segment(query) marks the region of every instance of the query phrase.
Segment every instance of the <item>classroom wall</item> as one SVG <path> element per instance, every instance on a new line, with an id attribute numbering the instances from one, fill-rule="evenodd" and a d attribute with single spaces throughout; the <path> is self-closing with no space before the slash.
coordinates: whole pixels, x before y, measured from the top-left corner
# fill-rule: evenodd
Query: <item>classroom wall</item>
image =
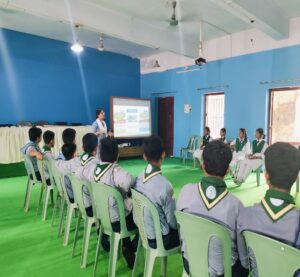
<path id="1" fill-rule="evenodd" d="M 107 115 L 107 122 L 109 122 L 109 96 L 117 96 L 140 97 L 140 61 L 123 55 L 100 51 L 86 47 L 79 57 L 70 50 L 70 44 L 58 41 L 4 29 L 0 29 L 0 124 L 9 123 L 16 123 L 21 120 L 35 121 L 39 120 L 77 122 L 89 124 L 95 119 L 95 109 L 103 106 Z"/>
<path id="2" fill-rule="evenodd" d="M 174 69 L 163 72 L 152 73 L 142 75 L 141 80 L 141 96 L 145 98 L 151 98 L 153 110 L 153 129 L 157 132 L 156 97 L 174 96 L 175 103 L 174 116 L 174 155 L 179 156 L 181 147 L 186 146 L 188 139 L 191 135 L 197 135 L 202 134 L 204 125 L 203 113 L 204 99 L 205 93 L 218 92 L 223 91 L 225 94 L 225 126 L 228 131 L 227 137 L 232 138 L 236 136 L 239 128 L 243 127 L 247 128 L 250 138 L 254 138 L 254 132 L 257 127 L 263 127 L 266 131 L 268 119 L 268 92 L 270 88 L 275 87 L 300 86 L 300 45 L 299 45 L 251 54 L 215 61 L 209 62 L 198 71 L 194 71 L 183 74 L 176 74 L 180 69 Z M 184 104 L 191 104 L 193 110 L 188 114 L 184 114 Z M 279 80 L 281 82 L 262 84 L 259 82 Z M 220 86 L 219 88 L 211 89 L 204 89 L 210 87 L 215 87 Z M 298 81 L 287 81 L 298 78 Z"/>

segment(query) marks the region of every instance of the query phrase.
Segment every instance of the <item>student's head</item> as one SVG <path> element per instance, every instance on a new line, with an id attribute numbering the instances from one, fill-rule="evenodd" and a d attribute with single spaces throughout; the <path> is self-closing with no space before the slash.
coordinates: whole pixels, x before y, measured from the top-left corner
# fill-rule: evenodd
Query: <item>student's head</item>
<path id="1" fill-rule="evenodd" d="M 40 128 L 36 127 L 31 127 L 28 132 L 29 138 L 29 140 L 33 142 L 38 143 L 41 141 L 42 130 Z"/>
<path id="2" fill-rule="evenodd" d="M 299 173 L 300 167 L 300 154 L 298 150 L 290 144 L 281 142 L 278 142 L 270 146 L 269 146 L 265 152 L 265 165 L 266 169 L 265 174 L 266 180 L 269 186 L 272 188 L 284 190 L 289 192 Z"/>
<path id="3" fill-rule="evenodd" d="M 245 128 L 240 128 L 239 131 L 239 137 L 242 141 L 243 140 L 247 141 L 247 132 Z"/>
<path id="4" fill-rule="evenodd" d="M 71 143 L 75 144 L 76 142 L 76 131 L 72 128 L 67 128 L 63 131 L 62 135 L 62 139 L 65 145 L 67 143 Z"/>
<path id="5" fill-rule="evenodd" d="M 226 128 L 221 128 L 220 131 L 220 135 L 221 137 L 225 137 L 226 135 Z"/>
<path id="6" fill-rule="evenodd" d="M 67 143 L 62 146 L 62 152 L 66 160 L 69 160 L 75 157 L 76 153 L 76 145 L 73 143 Z"/>
<path id="7" fill-rule="evenodd" d="M 256 139 L 260 140 L 258 139 L 264 139 L 265 138 L 264 131 L 262 128 L 258 128 L 257 130 L 256 128 L 256 134 L 255 135 Z"/>
<path id="8" fill-rule="evenodd" d="M 119 152 L 118 149 L 118 144 L 116 140 L 112 138 L 108 137 L 104 138 L 103 138 L 100 143 L 100 157 L 101 161 L 106 162 L 113 163 L 117 161 L 118 159 Z"/>
<path id="9" fill-rule="evenodd" d="M 143 150 L 144 154 L 143 155 L 145 160 L 148 162 L 152 164 L 155 164 L 159 166 L 162 162 L 165 156 L 164 148 L 162 140 L 160 137 L 156 135 L 153 135 L 148 138 L 144 139 L 143 144 Z"/>
<path id="10" fill-rule="evenodd" d="M 98 140 L 96 135 L 93 133 L 88 133 L 84 135 L 82 139 L 82 145 L 84 152 L 95 155 L 97 151 L 98 144 Z"/>
<path id="11" fill-rule="evenodd" d="M 96 110 L 96 119 L 104 120 L 105 118 L 105 113 L 103 109 L 101 108 L 100 108 Z"/>
<path id="12" fill-rule="evenodd" d="M 45 145 L 48 145 L 50 147 L 54 147 L 55 141 L 54 142 L 55 134 L 55 133 L 49 130 L 45 131 L 43 134 L 43 138 Z"/>
<path id="13" fill-rule="evenodd" d="M 216 176 L 222 178 L 226 175 L 227 171 L 228 171 L 229 165 L 232 159 L 232 153 L 230 149 L 227 145 L 220 141 L 213 141 L 209 143 L 208 143 L 204 149 L 203 151 L 203 155 L 202 166 L 206 175 Z"/>
<path id="14" fill-rule="evenodd" d="M 204 129 L 204 135 L 208 136 L 209 134 L 210 136 L 210 129 L 207 125 Z"/>

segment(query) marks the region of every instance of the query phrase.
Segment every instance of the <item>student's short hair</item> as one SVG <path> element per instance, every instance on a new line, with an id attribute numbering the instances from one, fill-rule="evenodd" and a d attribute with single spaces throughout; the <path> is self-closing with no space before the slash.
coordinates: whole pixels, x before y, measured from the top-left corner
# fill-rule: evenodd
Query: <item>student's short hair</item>
<path id="1" fill-rule="evenodd" d="M 228 170 L 230 162 L 231 162 L 232 158 L 232 153 L 229 146 L 220 141 L 213 141 L 209 143 L 208 143 L 204 149 L 203 152 L 203 160 L 205 167 L 205 171 L 210 175 L 221 177 L 223 178 L 226 174 Z"/>
<path id="2" fill-rule="evenodd" d="M 82 139 L 83 150 L 88 153 L 92 153 L 94 151 L 98 144 L 98 140 L 97 136 L 93 133 L 88 133 L 84 135 Z"/>
<path id="3" fill-rule="evenodd" d="M 103 138 L 100 143 L 100 157 L 101 161 L 105 162 L 109 162 L 112 163 L 117 161 L 118 157 L 119 150 L 118 149 L 118 144 L 116 140 L 112 138 L 108 137 L 104 138 Z"/>
<path id="4" fill-rule="evenodd" d="M 72 128 L 68 128 L 64 129 L 64 130 L 62 134 L 62 139 L 64 143 L 64 144 L 69 143 L 74 143 L 76 134 L 76 130 Z"/>
<path id="5" fill-rule="evenodd" d="M 35 142 L 40 136 L 41 138 L 42 132 L 41 128 L 35 127 L 31 127 L 28 132 L 29 137 L 30 141 Z"/>
<path id="6" fill-rule="evenodd" d="M 144 154 L 146 157 L 147 161 L 151 162 L 158 162 L 161 158 L 164 151 L 163 141 L 162 140 L 159 136 L 155 135 L 153 135 L 148 138 L 144 139 L 143 144 L 143 150 Z"/>
<path id="7" fill-rule="evenodd" d="M 53 139 L 54 141 L 55 133 L 49 130 L 48 130 L 46 131 L 45 131 L 43 135 L 43 139 L 45 144 L 49 144 Z"/>
<path id="8" fill-rule="evenodd" d="M 210 133 L 210 129 L 207 125 L 204 129 L 206 131 L 209 133 Z"/>
<path id="9" fill-rule="evenodd" d="M 76 147 L 77 148 L 75 144 L 73 143 L 67 143 L 62 146 L 62 153 L 67 161 L 68 160 L 69 160 L 73 158 L 76 151 Z"/>
<path id="10" fill-rule="evenodd" d="M 269 175 L 269 179 L 272 186 L 284 189 L 290 190 L 297 177 L 299 173 L 300 167 L 300 154 L 298 150 L 290 144 L 281 142 L 277 142 L 267 148 L 265 152 L 265 164 L 266 170 Z"/>
<path id="11" fill-rule="evenodd" d="M 220 131 L 224 133 L 226 136 L 226 128 L 221 128 L 221 130 Z"/>

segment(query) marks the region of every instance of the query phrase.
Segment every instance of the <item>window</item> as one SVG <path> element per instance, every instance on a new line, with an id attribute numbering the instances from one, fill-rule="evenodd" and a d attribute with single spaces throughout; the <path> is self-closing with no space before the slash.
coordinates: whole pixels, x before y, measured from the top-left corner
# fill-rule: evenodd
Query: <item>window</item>
<path id="1" fill-rule="evenodd" d="M 270 102 L 269 125 L 269 137 L 270 143 L 274 143 L 280 141 L 289 142 L 296 145 L 300 144 L 300 88 L 283 88 L 281 89 L 275 89 L 270 91 Z"/>
<path id="2" fill-rule="evenodd" d="M 209 94 L 205 95 L 205 112 L 204 116 L 205 120 L 205 126 L 209 126 L 211 131 L 211 135 L 214 139 L 219 137 L 220 129 L 224 127 L 224 102 L 225 100 L 224 93 L 212 93 L 214 94 Z"/>

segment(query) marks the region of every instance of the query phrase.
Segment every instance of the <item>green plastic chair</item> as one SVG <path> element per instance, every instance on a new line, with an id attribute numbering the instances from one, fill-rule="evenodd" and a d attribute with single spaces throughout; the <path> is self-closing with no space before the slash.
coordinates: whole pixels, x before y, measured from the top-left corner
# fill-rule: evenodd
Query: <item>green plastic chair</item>
<path id="1" fill-rule="evenodd" d="M 252 250 L 255 256 L 257 267 L 259 277 L 290 277 L 294 276 L 295 271 L 300 268 L 300 251 L 297 249 L 288 245 L 278 241 L 262 235 L 252 232 L 248 231 L 244 231 L 243 234 L 245 238 L 246 242 L 247 248 Z"/>
<path id="2" fill-rule="evenodd" d="M 255 171 L 256 175 L 256 178 L 257 186 L 260 186 L 260 178 L 263 166 L 261 166 Z"/>
<path id="3" fill-rule="evenodd" d="M 95 207 L 96 217 L 101 223 L 96 252 L 93 276 L 96 276 L 97 267 L 101 241 L 102 234 L 107 234 L 110 238 L 110 250 L 109 261 L 108 276 L 112 277 L 116 276 L 116 265 L 119 251 L 119 247 L 121 240 L 125 238 L 130 237 L 138 233 L 138 230 L 129 231 L 127 228 L 125 211 L 124 200 L 120 192 L 115 188 L 111 186 L 100 183 L 92 183 L 91 185 L 93 200 L 93 204 Z M 114 232 L 112 228 L 111 223 L 109 211 L 109 200 L 113 198 L 117 202 L 119 216 L 120 222 L 120 233 Z"/>
<path id="4" fill-rule="evenodd" d="M 161 275 L 166 277 L 167 265 L 167 257 L 181 252 L 180 246 L 174 248 L 169 250 L 166 250 L 163 243 L 162 234 L 159 215 L 157 209 L 153 203 L 146 197 L 142 194 L 132 189 L 132 196 L 133 206 L 137 224 L 139 231 L 140 237 L 134 268 L 132 277 L 136 274 L 137 270 L 138 263 L 139 257 L 142 253 L 142 246 L 146 251 L 146 258 L 144 268 L 144 277 L 151 277 L 152 275 L 154 264 L 157 257 L 161 257 Z M 157 248 L 155 249 L 151 248 L 148 243 L 147 235 L 145 226 L 144 221 L 144 209 L 148 209 L 150 212 L 154 223 L 155 233 L 157 244 Z"/>
<path id="5" fill-rule="evenodd" d="M 193 161 L 194 167 L 198 166 L 197 165 L 197 160 L 194 156 L 194 152 L 201 147 L 203 141 L 203 137 L 199 136 L 198 135 L 195 139 L 193 149 L 188 152 L 191 154 Z"/>
<path id="6" fill-rule="evenodd" d="M 180 226 L 180 231 L 185 240 L 187 249 L 187 253 L 189 260 L 190 275 L 194 277 L 209 277 L 208 264 L 208 252 L 210 239 L 213 237 L 217 237 L 220 241 L 222 245 L 223 256 L 224 274 L 225 277 L 231 277 L 232 271 L 232 241 L 229 230 L 221 225 L 214 222 L 208 219 L 195 215 L 178 211 L 175 212 L 178 223 Z"/>
<path id="7" fill-rule="evenodd" d="M 87 263 L 87 260 L 89 244 L 90 237 L 92 225 L 96 222 L 95 217 L 90 217 L 87 215 L 83 200 L 83 187 L 87 187 L 89 191 L 91 197 L 92 199 L 92 195 L 89 182 L 81 180 L 78 180 L 74 174 L 69 174 L 71 175 L 67 175 L 70 179 L 72 184 L 74 199 L 77 204 L 79 212 L 76 227 L 73 245 L 72 255 L 72 259 L 73 258 L 75 254 L 78 237 L 78 234 L 81 220 L 83 219 L 85 223 L 84 228 L 83 244 L 81 258 L 81 268 L 85 268 Z"/>
<path id="8" fill-rule="evenodd" d="M 190 149 L 191 151 L 194 144 L 194 141 L 196 136 L 191 136 L 188 142 L 188 143 L 187 147 L 181 148 L 181 158 L 184 164 L 185 162 L 188 157 L 188 152 Z"/>
<path id="9" fill-rule="evenodd" d="M 27 181 L 25 197 L 24 204 L 24 211 L 27 212 L 28 212 L 30 203 L 31 195 L 33 186 L 35 185 L 36 187 L 39 183 L 42 187 L 42 181 L 37 180 L 32 162 L 29 156 L 28 155 L 24 155 L 24 161 L 30 168 L 32 178 L 31 180 L 29 172 L 27 172 L 28 176 L 28 181 Z"/>

